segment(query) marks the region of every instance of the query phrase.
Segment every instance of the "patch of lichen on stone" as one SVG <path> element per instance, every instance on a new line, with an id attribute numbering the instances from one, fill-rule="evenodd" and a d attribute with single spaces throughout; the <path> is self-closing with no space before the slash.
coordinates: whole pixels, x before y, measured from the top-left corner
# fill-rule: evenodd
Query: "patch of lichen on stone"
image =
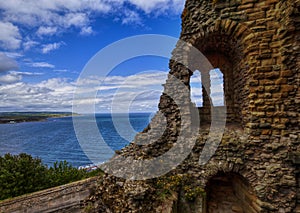
<path id="1" fill-rule="evenodd" d="M 154 187 L 156 188 L 156 192 L 158 196 L 159 199 L 164 200 L 173 194 L 174 191 L 178 191 L 179 188 L 182 182 L 183 176 L 178 174 L 179 175 L 165 176 L 159 177 L 154 183 Z"/>
<path id="2" fill-rule="evenodd" d="M 155 181 L 154 186 L 159 199 L 164 200 L 168 199 L 169 197 L 174 195 L 174 192 L 177 192 L 182 191 L 185 198 L 189 201 L 194 201 L 198 196 L 205 197 L 206 195 L 205 190 L 195 182 L 191 176 L 191 175 L 186 174 L 182 175 L 180 174 L 176 174 L 178 175 L 164 176 L 159 178 Z"/>
<path id="3" fill-rule="evenodd" d="M 204 189 L 203 188 L 199 186 L 186 185 L 182 188 L 184 189 L 184 194 L 185 198 L 189 201 L 193 201 L 198 197 L 206 197 L 206 193 Z"/>

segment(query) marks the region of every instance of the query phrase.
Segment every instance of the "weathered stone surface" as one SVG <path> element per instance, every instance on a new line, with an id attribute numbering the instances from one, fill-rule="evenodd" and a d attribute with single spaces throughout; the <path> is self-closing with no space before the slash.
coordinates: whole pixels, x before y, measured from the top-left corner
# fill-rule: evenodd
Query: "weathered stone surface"
<path id="1" fill-rule="evenodd" d="M 187 0 L 182 17 L 182 28 L 181 39 L 191 44 L 202 52 L 214 66 L 220 68 L 224 76 L 224 89 L 227 111 L 227 125 L 222 141 L 214 155 L 206 165 L 202 166 L 198 164 L 199 157 L 208 136 L 208 129 L 202 126 L 198 136 L 197 143 L 189 157 L 171 173 L 179 174 L 190 173 L 194 178 L 194 182 L 203 186 L 209 194 L 210 189 L 209 181 L 217 177 L 222 172 L 224 180 L 231 174 L 240 175 L 244 181 L 237 178 L 233 187 L 215 192 L 220 194 L 208 202 L 204 212 L 297 212 L 300 204 L 299 193 L 299 167 L 295 164 L 296 160 L 288 158 L 288 152 L 300 152 L 299 108 L 300 98 L 299 90 L 300 44 L 299 34 L 300 30 L 299 19 L 300 11 L 299 7 L 300 1 L 258 0 L 222 0 L 209 1 Z M 178 133 L 179 114 L 173 102 L 163 94 L 158 108 L 167 118 L 169 132 L 159 141 L 149 146 L 141 147 L 130 145 L 120 152 L 123 156 L 133 156 L 137 158 L 147 158 L 148 153 L 152 156 L 159 156 L 168 150 L 176 140 Z M 186 49 L 175 49 L 173 53 L 174 59 L 170 65 L 170 73 L 188 84 L 188 80 L 193 71 L 186 75 L 184 66 L 177 64 L 175 58 L 181 58 L 188 61 L 188 55 L 180 56 L 182 52 L 190 50 Z M 209 101 L 210 90 L 203 90 L 203 107 L 199 109 L 201 121 L 210 124 L 211 108 Z M 240 202 L 236 203 L 225 194 L 235 189 L 235 194 L 239 195 Z M 165 94 L 177 90 L 171 85 L 165 84 Z M 186 105 L 191 105 L 189 98 L 180 97 L 182 101 L 186 101 Z M 181 193 L 177 193 L 178 198 L 172 201 L 176 203 L 180 199 Z M 176 208 L 175 212 L 181 212 Z M 211 82 L 205 83 L 210 86 Z"/>
<path id="2" fill-rule="evenodd" d="M 189 174 L 190 187 L 205 189 L 206 193 L 197 196 L 191 202 L 190 212 L 236 212 L 300 212 L 300 173 L 298 156 L 289 153 L 300 153 L 299 105 L 300 101 L 300 0 L 187 0 L 182 16 L 182 30 L 180 38 L 202 52 L 215 68 L 219 68 L 223 72 L 224 96 L 227 110 L 226 117 L 226 128 L 217 150 L 209 149 L 206 154 L 213 155 L 205 165 L 199 164 L 199 159 L 208 139 L 214 139 L 215 133 L 223 131 L 219 129 L 210 134 L 211 114 L 220 112 L 225 108 L 211 107 L 211 80 L 207 70 L 201 70 L 201 63 L 196 63 L 190 55 L 190 46 L 177 46 L 172 53 L 173 57 L 170 63 L 170 72 L 161 97 L 157 114 L 165 117 L 166 129 L 160 138 L 148 144 L 142 141 L 159 133 L 159 124 L 164 119 L 154 119 L 141 135 L 138 135 L 133 143 L 117 153 L 124 157 L 131 157 L 138 160 L 154 158 L 168 152 L 176 143 L 180 134 L 189 124 L 181 125 L 182 116 L 195 116 L 191 111 L 193 104 L 188 94 L 181 94 L 172 80 L 172 76 L 177 78 L 188 87 L 192 73 L 198 69 L 203 77 L 202 83 L 207 89 L 202 89 L 203 105 L 199 110 L 201 128 L 197 131 L 196 142 L 192 151 L 186 159 L 166 176 L 171 177 Z M 177 206 L 183 198 L 182 189 L 184 185 L 177 184 L 168 194 L 163 202 L 157 194 L 160 190 L 156 187 L 158 180 L 138 181 L 123 180 L 107 175 L 98 187 L 97 192 L 89 201 L 98 212 L 187 212 L 187 208 L 181 211 Z M 175 96 L 188 110 L 182 112 L 174 100 Z M 178 156 L 171 156 L 170 162 Z M 185 68 L 184 64 L 193 64 Z M 171 185 L 168 181 L 164 185 Z M 219 185 L 222 190 L 217 190 Z"/>

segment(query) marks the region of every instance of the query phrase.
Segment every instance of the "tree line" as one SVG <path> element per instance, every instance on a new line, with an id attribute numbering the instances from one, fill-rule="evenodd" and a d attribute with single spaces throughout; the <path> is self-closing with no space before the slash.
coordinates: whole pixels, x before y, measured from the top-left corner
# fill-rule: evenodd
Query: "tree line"
<path id="1" fill-rule="evenodd" d="M 18 155 L 5 154 L 4 156 L 0 156 L 0 200 L 6 199 L 41 190 L 65 184 L 87 178 L 92 176 L 99 175 L 102 173 L 100 169 L 95 170 L 91 172 L 73 167 L 66 161 L 55 162 L 52 167 L 48 167 L 47 165 L 43 164 L 40 158 L 34 158 L 30 155 L 22 153 Z"/>

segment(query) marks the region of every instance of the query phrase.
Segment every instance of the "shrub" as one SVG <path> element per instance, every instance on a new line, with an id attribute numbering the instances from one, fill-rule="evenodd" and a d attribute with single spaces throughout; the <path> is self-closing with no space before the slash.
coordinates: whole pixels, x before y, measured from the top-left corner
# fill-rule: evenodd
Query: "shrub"
<path id="1" fill-rule="evenodd" d="M 17 155 L 5 154 L 4 156 L 0 156 L 0 200 L 6 199 L 37 191 L 48 188 L 57 186 L 76 181 L 93 176 L 99 175 L 103 172 L 99 169 L 92 172 L 88 172 L 84 170 L 79 170 L 73 167 L 66 161 L 62 161 L 54 163 L 53 167 L 48 168 L 47 166 L 42 163 L 41 159 L 33 157 L 24 153 Z"/>

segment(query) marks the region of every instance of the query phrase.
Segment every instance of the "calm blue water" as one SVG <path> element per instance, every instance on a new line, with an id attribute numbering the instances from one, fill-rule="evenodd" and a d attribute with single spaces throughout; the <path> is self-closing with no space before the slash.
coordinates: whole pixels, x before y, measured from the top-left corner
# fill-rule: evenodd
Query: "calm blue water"
<path id="1" fill-rule="evenodd" d="M 75 133 L 73 126 L 73 122 L 71 117 L 67 117 L 63 118 L 52 118 L 44 122 L 31 122 L 12 124 L 0 124 L 0 155 L 4 155 L 6 153 L 18 154 L 23 152 L 42 159 L 43 163 L 51 166 L 55 161 L 66 160 L 74 166 L 78 167 L 78 166 L 90 164 L 91 162 L 82 150 Z M 115 115 L 121 130 L 124 125 L 124 131 L 122 134 L 128 141 L 121 137 L 117 132 L 112 121 L 112 118 L 110 114 L 97 114 L 96 117 L 98 127 L 106 143 L 114 150 L 120 149 L 128 144 L 135 136 L 132 132 L 126 131 L 127 125 L 126 121 L 128 116 L 124 114 Z M 151 113 L 134 113 L 129 115 L 131 125 L 137 132 L 142 131 L 148 124 L 151 118 Z M 84 122 L 90 122 L 87 116 L 82 116 L 80 119 Z"/>

